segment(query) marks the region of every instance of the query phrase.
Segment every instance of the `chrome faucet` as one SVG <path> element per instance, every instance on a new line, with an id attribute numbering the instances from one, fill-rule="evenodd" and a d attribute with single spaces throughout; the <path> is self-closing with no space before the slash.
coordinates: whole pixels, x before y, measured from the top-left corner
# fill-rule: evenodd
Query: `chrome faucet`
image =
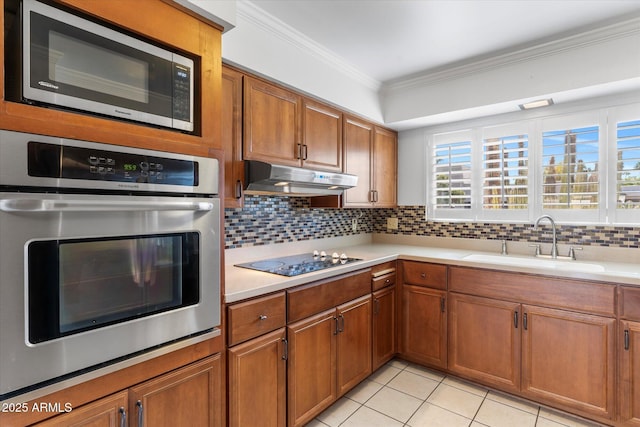
<path id="1" fill-rule="evenodd" d="M 551 251 L 551 258 L 556 259 L 558 256 L 557 240 L 556 227 L 555 221 L 553 219 L 550 215 L 541 215 L 536 221 L 534 226 L 534 230 L 537 230 L 539 225 L 540 221 L 544 219 L 548 219 L 552 226 L 552 233 L 553 233 L 552 237 L 553 239 Z"/>

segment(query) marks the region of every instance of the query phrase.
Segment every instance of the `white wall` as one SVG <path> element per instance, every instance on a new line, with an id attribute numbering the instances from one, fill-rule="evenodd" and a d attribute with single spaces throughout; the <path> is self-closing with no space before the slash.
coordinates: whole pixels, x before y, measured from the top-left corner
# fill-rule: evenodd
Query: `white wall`
<path id="1" fill-rule="evenodd" d="M 327 52 L 290 28 L 285 28 L 279 21 L 263 16 L 247 2 L 238 2 L 237 27 L 222 36 L 222 52 L 223 60 L 280 82 L 378 122 L 382 123 L 382 114 L 378 97 L 378 85 L 374 81 L 339 63 Z"/>

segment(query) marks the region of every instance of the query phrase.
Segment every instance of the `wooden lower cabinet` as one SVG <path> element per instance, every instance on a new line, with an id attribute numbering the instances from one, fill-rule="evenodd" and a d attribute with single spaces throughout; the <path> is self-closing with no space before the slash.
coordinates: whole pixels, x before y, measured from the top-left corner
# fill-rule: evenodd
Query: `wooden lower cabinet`
<path id="1" fill-rule="evenodd" d="M 230 348 L 227 353 L 229 393 L 228 403 L 229 407 L 229 427 L 251 426 L 280 427 L 286 426 L 286 343 L 285 339 L 286 329 L 283 328 Z"/>
<path id="2" fill-rule="evenodd" d="M 396 289 L 395 285 L 379 290 L 373 293 L 373 311 L 372 316 L 373 322 L 372 365 L 372 370 L 376 370 L 394 357 L 396 350 L 396 300 L 395 295 Z"/>
<path id="3" fill-rule="evenodd" d="M 367 377 L 371 372 L 371 297 L 368 295 L 288 325 L 289 352 L 288 357 L 288 426 L 302 426 L 309 422 L 318 414 L 351 388 Z"/>
<path id="4" fill-rule="evenodd" d="M 156 378 L 129 389 L 129 426 L 178 427 L 191 427 L 198 426 L 207 427 L 222 426 L 221 386 L 221 358 L 218 354 Z"/>
<path id="5" fill-rule="evenodd" d="M 542 403 L 557 404 L 589 414 L 610 419 L 614 417 L 615 345 L 615 319 L 561 310 L 522 305 L 522 395 Z"/>
<path id="6" fill-rule="evenodd" d="M 447 330 L 446 307 L 446 291 L 411 285 L 402 284 L 402 326 L 400 351 L 403 356 L 412 361 L 440 368 L 447 368 Z"/>
<path id="7" fill-rule="evenodd" d="M 460 375 L 506 391 L 515 392 L 520 391 L 520 365 L 521 347 L 519 317 L 520 304 L 487 298 L 451 293 L 449 293 L 449 349 L 448 366 L 451 371 Z"/>
<path id="8" fill-rule="evenodd" d="M 619 359 L 620 363 L 619 371 L 620 397 L 620 420 L 625 423 L 624 426 L 640 426 L 640 322 L 627 321 L 625 320 L 620 322 L 620 355 Z"/>
<path id="9" fill-rule="evenodd" d="M 81 407 L 65 414 L 36 424 L 37 427 L 123 427 L 127 426 L 127 413 L 128 391 L 125 390 Z"/>

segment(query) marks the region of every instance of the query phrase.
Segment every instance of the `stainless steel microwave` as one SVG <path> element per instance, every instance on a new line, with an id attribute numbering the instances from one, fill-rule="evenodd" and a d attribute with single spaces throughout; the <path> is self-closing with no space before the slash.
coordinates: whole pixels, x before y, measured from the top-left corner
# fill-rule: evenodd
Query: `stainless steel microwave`
<path id="1" fill-rule="evenodd" d="M 152 44 L 118 30 L 35 0 L 22 0 L 20 10 L 16 11 L 15 28 L 8 37 L 11 41 L 8 49 L 14 52 L 8 72 L 13 75 L 7 77 L 8 92 L 12 100 L 62 108 L 123 119 L 189 132 L 194 132 L 194 60 L 166 47 Z"/>

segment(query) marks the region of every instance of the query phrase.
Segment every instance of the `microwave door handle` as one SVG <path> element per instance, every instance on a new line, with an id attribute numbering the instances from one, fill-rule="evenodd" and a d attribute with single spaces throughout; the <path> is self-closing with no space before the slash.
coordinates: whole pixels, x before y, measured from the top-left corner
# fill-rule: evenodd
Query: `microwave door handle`
<path id="1" fill-rule="evenodd" d="M 106 201 L 84 200 L 48 200 L 26 199 L 0 199 L 0 211 L 9 212 L 22 212 L 26 213 L 39 212 L 54 212 L 77 211 L 91 212 L 120 211 L 210 211 L 214 209 L 214 203 L 206 201 L 199 202 L 175 201 Z"/>

